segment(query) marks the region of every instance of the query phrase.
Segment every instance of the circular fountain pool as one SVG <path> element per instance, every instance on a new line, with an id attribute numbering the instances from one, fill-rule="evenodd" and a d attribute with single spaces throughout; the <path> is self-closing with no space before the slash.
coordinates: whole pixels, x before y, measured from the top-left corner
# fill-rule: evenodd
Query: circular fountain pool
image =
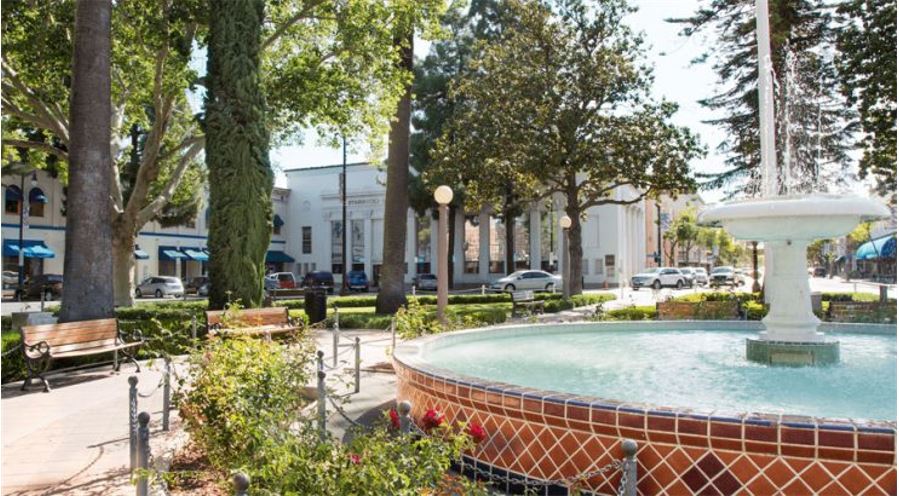
<path id="1" fill-rule="evenodd" d="M 478 422 L 489 435 L 469 456 L 483 470 L 549 482 L 594 470 L 621 456 L 622 438 L 637 440 L 640 494 L 738 493 L 741 489 L 753 494 L 797 493 L 847 489 L 854 494 L 877 488 L 876 494 L 894 494 L 896 477 L 896 326 L 825 324 L 819 330 L 841 343 L 840 364 L 801 368 L 768 366 L 745 360 L 745 341 L 763 329 L 759 322 L 665 322 L 614 322 L 494 327 L 425 337 L 400 344 L 394 352 L 398 400 L 410 400 L 416 419 L 430 409 L 440 410 L 450 422 Z M 585 480 L 586 488 L 600 493 L 613 492 L 618 482 L 616 475 Z"/>

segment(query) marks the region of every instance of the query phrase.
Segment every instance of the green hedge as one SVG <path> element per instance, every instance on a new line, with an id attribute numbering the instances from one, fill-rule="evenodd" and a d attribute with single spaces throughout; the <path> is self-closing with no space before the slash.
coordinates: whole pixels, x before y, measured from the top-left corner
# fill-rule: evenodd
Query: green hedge
<path id="1" fill-rule="evenodd" d="M 509 293 L 470 294 L 452 294 L 447 298 L 450 305 L 495 303 L 508 303 L 512 301 Z M 376 303 L 376 295 L 359 295 L 357 296 L 337 296 L 328 298 L 328 306 L 342 308 L 365 307 L 374 307 Z M 273 304 L 293 309 L 303 309 L 305 304 L 303 299 L 278 300 Z M 416 295 L 415 297 L 421 305 L 436 305 L 437 301 L 436 295 Z M 536 300 L 561 300 L 563 295 L 550 293 L 536 292 L 534 296 Z M 408 298 L 413 297 L 408 294 Z"/>
<path id="2" fill-rule="evenodd" d="M 632 306 L 623 308 L 605 311 L 601 315 L 601 320 L 633 321 L 636 320 L 651 320 L 656 318 L 656 308 L 653 306 Z"/>

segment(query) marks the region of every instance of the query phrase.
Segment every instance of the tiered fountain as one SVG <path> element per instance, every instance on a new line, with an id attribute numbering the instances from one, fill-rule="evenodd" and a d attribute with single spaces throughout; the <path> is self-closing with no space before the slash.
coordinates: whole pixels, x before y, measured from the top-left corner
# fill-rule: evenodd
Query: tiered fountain
<path id="1" fill-rule="evenodd" d="M 839 342 L 827 340 L 817 329 L 820 321 L 812 311 L 807 271 L 806 248 L 814 239 L 838 237 L 847 234 L 860 222 L 889 216 L 889 211 L 884 205 L 866 198 L 815 193 L 803 195 L 782 195 L 778 182 L 773 97 L 773 80 L 770 49 L 767 0 L 757 0 L 756 6 L 759 76 L 759 94 L 762 172 L 762 198 L 731 202 L 705 210 L 700 216 L 700 222 L 720 224 L 737 239 L 765 242 L 765 256 L 770 259 L 769 272 L 765 274 L 765 292 L 770 305 L 769 313 L 762 321 L 765 327 L 757 339 L 748 339 L 746 350 L 748 360 L 766 363 L 788 365 L 832 364 L 839 361 Z M 789 163 L 785 163 L 783 178 L 790 178 Z M 785 162 L 790 154 L 785 150 Z"/>

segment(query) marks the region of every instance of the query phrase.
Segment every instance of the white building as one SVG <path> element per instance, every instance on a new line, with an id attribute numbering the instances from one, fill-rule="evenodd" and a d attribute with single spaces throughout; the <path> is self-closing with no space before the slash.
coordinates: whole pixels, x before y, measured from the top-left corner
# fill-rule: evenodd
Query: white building
<path id="1" fill-rule="evenodd" d="M 22 237 L 25 248 L 25 277 L 42 273 L 62 274 L 65 251 L 65 219 L 64 210 L 65 196 L 61 183 L 44 170 L 24 178 L 25 203 L 27 207 Z M 186 278 L 206 274 L 207 248 L 207 216 L 205 207 L 192 225 L 164 228 L 154 221 L 142 227 L 136 240 L 135 251 L 136 264 L 134 278 L 138 281 L 150 275 L 168 275 Z M 21 202 L 19 200 L 23 182 L 21 176 L 4 175 L 2 179 L 4 198 L 4 208 L 2 220 L 3 272 L 18 272 L 18 251 Z M 277 187 L 273 193 L 273 204 L 275 215 L 275 225 L 267 259 L 274 271 L 294 262 L 284 252 L 289 226 L 284 222 L 290 191 Z"/>
<path id="2" fill-rule="evenodd" d="M 315 270 L 333 271 L 338 282 L 343 269 L 340 254 L 341 224 L 341 202 L 339 192 L 340 165 L 287 170 L 288 188 L 274 188 L 273 197 L 275 220 L 267 260 L 270 271 L 292 271 L 300 276 Z M 642 269 L 646 256 L 644 202 L 626 206 L 608 205 L 589 209 L 583 223 L 583 280 L 588 286 L 616 285 Z M 385 188 L 376 167 L 366 163 L 348 165 L 347 194 L 347 216 L 349 227 L 346 251 L 351 261 L 350 270 L 364 270 L 373 285 L 377 285 L 383 254 L 383 224 Z M 25 177 L 24 196 L 28 211 L 23 232 L 26 276 L 44 273 L 62 274 L 65 251 L 64 192 L 60 182 L 46 172 L 38 170 L 34 186 L 30 176 Z M 144 226 L 135 241 L 136 281 L 152 275 L 170 275 L 185 278 L 206 274 L 207 217 L 205 207 L 193 225 L 164 228 L 154 221 Z M 458 212 L 455 220 L 454 267 L 454 284 L 458 286 L 485 284 L 511 271 L 505 268 L 504 224 L 486 210 L 475 213 Z M 515 222 L 515 268 L 556 270 L 561 252 L 560 201 L 554 207 L 536 206 Z M 407 279 L 410 283 L 416 273 L 436 272 L 436 221 L 430 213 L 418 217 L 411 209 L 407 218 Z M 3 176 L 4 206 L 2 229 L 4 271 L 17 272 L 21 177 L 12 175 Z M 635 193 L 623 187 L 615 195 L 620 201 Z"/>
<path id="3" fill-rule="evenodd" d="M 287 254 L 296 260 L 295 272 L 300 275 L 313 270 L 332 271 L 338 280 L 342 269 L 340 242 L 341 236 L 342 210 L 339 191 L 340 165 L 286 170 L 291 197 L 287 218 L 291 227 L 287 242 Z M 616 285 L 642 269 L 645 257 L 643 201 L 629 206 L 611 205 L 590 208 L 583 224 L 583 270 L 585 283 L 589 285 Z M 348 269 L 365 271 L 373 285 L 377 285 L 383 256 L 383 225 L 385 188 L 382 175 L 376 167 L 366 163 L 355 163 L 347 165 L 347 221 L 350 226 L 346 249 L 352 264 Z M 457 212 L 454 225 L 453 280 L 457 286 L 486 284 L 511 271 L 505 268 L 504 239 L 505 227 L 500 220 L 484 210 L 476 213 Z M 553 210 L 537 205 L 515 222 L 515 269 L 553 269 L 558 266 L 561 250 L 561 230 L 558 225 L 561 210 L 558 202 Z M 407 217 L 406 278 L 409 283 L 416 273 L 435 272 L 437 223 L 430 212 L 420 216 L 410 209 Z M 633 191 L 623 187 L 616 195 L 616 199 L 626 199 Z"/>

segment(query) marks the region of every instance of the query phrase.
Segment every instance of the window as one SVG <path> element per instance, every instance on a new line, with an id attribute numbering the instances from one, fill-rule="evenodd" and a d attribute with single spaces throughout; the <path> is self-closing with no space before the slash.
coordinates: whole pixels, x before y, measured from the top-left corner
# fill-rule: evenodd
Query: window
<path id="1" fill-rule="evenodd" d="M 597 275 L 602 275 L 603 273 L 603 268 L 602 259 L 595 259 L 594 262 L 594 274 Z"/>
<path id="2" fill-rule="evenodd" d="M 489 241 L 489 273 L 505 273 L 505 243 L 506 227 L 503 223 L 501 218 L 494 217 L 490 217 L 488 237 Z"/>
<path id="3" fill-rule="evenodd" d="M 554 248 L 556 239 L 554 229 L 554 222 L 555 216 L 553 211 L 542 211 L 540 219 L 540 243 L 541 269 L 550 272 L 556 272 L 556 258 L 554 255 Z"/>
<path id="4" fill-rule="evenodd" d="M 514 251 L 515 269 L 517 270 L 530 268 L 530 217 L 528 213 L 525 214 L 515 219 L 514 230 Z"/>
<path id="5" fill-rule="evenodd" d="M 312 230 L 311 226 L 302 226 L 302 254 L 312 254 Z"/>
<path id="6" fill-rule="evenodd" d="M 478 273 L 480 248 L 480 234 L 479 223 L 476 216 L 466 216 L 465 220 L 464 229 L 463 260 L 464 258 L 464 273 Z"/>
<path id="7" fill-rule="evenodd" d="M 354 270 L 364 270 L 364 253 L 365 249 L 364 234 L 364 221 L 361 219 L 352 219 L 350 226 L 351 230 L 350 237 L 351 268 Z"/>
<path id="8" fill-rule="evenodd" d="M 415 251 L 416 273 L 426 273 L 430 272 L 431 250 L 431 217 L 428 215 L 415 216 L 416 227 L 415 225 L 416 239 Z"/>
<path id="9" fill-rule="evenodd" d="M 587 259 L 583 259 L 582 262 L 582 275 L 589 275 L 589 260 Z"/>
<path id="10" fill-rule="evenodd" d="M 15 214 L 19 214 L 19 208 L 22 195 L 20 188 L 12 184 L 5 189 L 5 213 Z"/>
<path id="11" fill-rule="evenodd" d="M 40 188 L 34 187 L 29 191 L 29 206 L 28 215 L 31 217 L 44 217 L 44 206 L 49 200 Z"/>

